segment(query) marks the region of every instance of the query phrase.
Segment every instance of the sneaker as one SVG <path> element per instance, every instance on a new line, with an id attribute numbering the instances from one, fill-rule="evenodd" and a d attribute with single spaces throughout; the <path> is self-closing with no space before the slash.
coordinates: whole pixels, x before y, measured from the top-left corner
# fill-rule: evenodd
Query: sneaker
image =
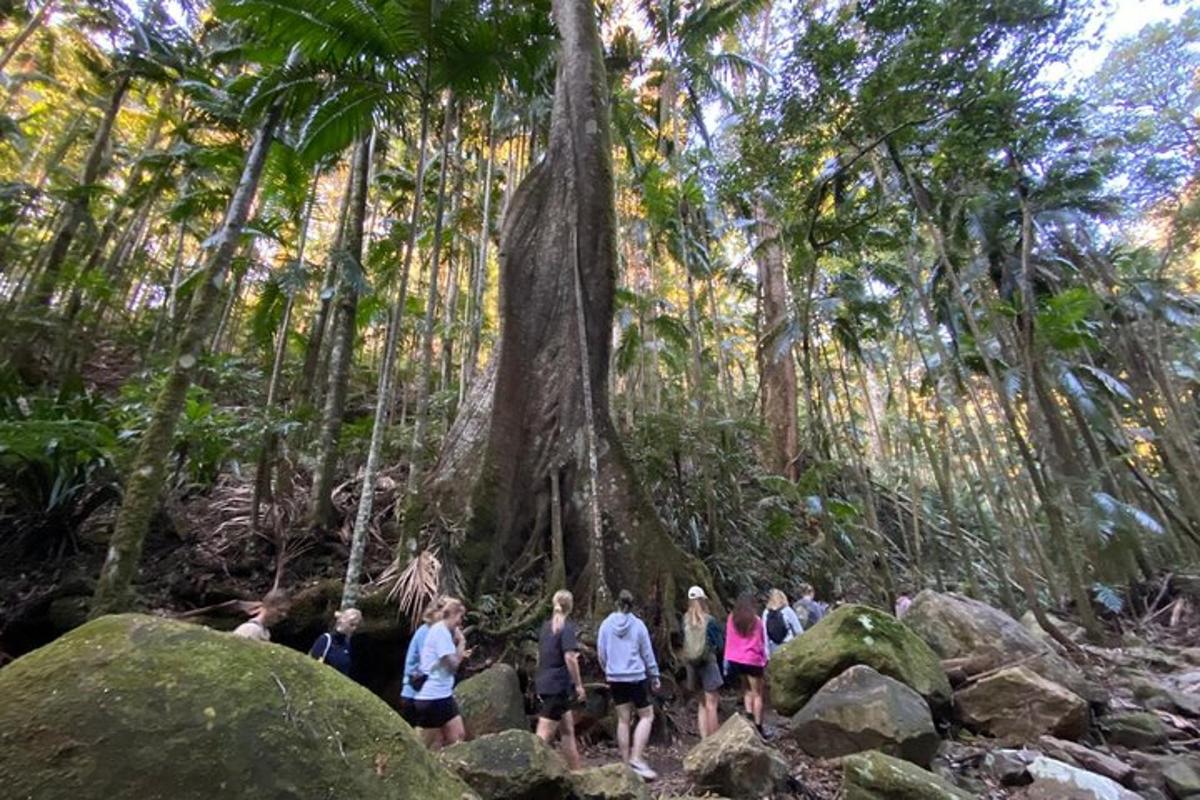
<path id="1" fill-rule="evenodd" d="M 644 762 L 631 761 L 629 763 L 630 768 L 637 774 L 644 779 L 648 781 L 655 781 L 658 777 L 656 772 Z"/>

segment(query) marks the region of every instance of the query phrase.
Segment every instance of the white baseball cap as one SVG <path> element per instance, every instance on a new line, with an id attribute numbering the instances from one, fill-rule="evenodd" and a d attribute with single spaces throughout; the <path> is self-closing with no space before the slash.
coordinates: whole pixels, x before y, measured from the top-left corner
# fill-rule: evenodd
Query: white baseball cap
<path id="1" fill-rule="evenodd" d="M 706 593 L 700 586 L 694 585 L 688 589 L 688 600 L 701 599 L 707 599 Z"/>

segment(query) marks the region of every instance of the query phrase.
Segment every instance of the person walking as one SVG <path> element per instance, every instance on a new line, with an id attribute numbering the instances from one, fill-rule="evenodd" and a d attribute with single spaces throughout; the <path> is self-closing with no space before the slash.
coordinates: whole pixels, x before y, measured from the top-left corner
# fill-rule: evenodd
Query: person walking
<path id="1" fill-rule="evenodd" d="M 465 727 L 454 697 L 455 676 L 459 667 L 471 654 L 460 631 L 466 609 L 462 601 L 455 598 L 447 598 L 441 608 L 441 619 L 430 627 L 420 650 L 419 673 L 425 676 L 414 701 L 414 714 L 427 747 L 435 748 L 448 746 L 465 740 Z"/>
<path id="2" fill-rule="evenodd" d="M 357 608 L 350 608 L 334 612 L 334 629 L 319 636 L 310 649 L 309 655 L 319 661 L 332 667 L 347 677 L 351 675 L 352 661 L 351 639 L 362 620 L 362 614 Z"/>
<path id="3" fill-rule="evenodd" d="M 793 609 L 804 627 L 811 628 L 816 624 L 827 614 L 829 609 L 828 604 L 815 600 L 815 588 L 810 583 L 802 583 L 799 587 L 799 597 Z"/>
<path id="4" fill-rule="evenodd" d="M 583 702 L 586 698 L 578 661 L 579 651 L 576 624 L 568 618 L 573 610 L 573 596 L 570 591 L 560 590 L 553 595 L 553 616 L 542 626 L 539 637 L 539 653 L 535 681 L 535 689 L 540 701 L 537 729 L 537 736 L 550 746 L 556 734 L 560 734 L 560 746 L 569 768 L 574 771 L 580 769 L 580 757 L 576 740 L 571 706 L 574 701 Z"/>
<path id="5" fill-rule="evenodd" d="M 798 616 L 789 604 L 786 593 L 774 587 L 769 593 L 766 609 L 763 614 L 763 622 L 767 637 L 766 641 L 768 659 L 773 656 L 777 649 L 803 632 L 803 628 Z"/>
<path id="6" fill-rule="evenodd" d="M 687 684 L 690 691 L 700 693 L 697 711 L 698 733 L 702 740 L 715 733 L 719 726 L 718 710 L 719 692 L 724 683 L 719 664 L 720 653 L 723 648 L 723 636 L 720 626 L 709 611 L 708 599 L 702 587 L 693 585 L 688 592 L 688 607 L 683 624 L 684 646 L 684 659 L 687 671 Z"/>
<path id="7" fill-rule="evenodd" d="M 647 780 L 655 780 L 657 775 L 644 760 L 644 753 L 653 725 L 653 708 L 647 687 L 648 680 L 654 692 L 660 688 L 660 674 L 646 626 L 632 611 L 634 599 L 627 589 L 618 594 L 618 610 L 609 615 L 601 624 L 597 640 L 597 653 L 600 665 L 604 671 L 618 716 L 617 737 L 621 758 L 638 774 Z M 632 717 L 635 710 L 638 720 L 631 733 Z"/>
<path id="8" fill-rule="evenodd" d="M 425 676 L 420 670 L 420 661 L 421 651 L 430 627 L 440 621 L 443 602 L 443 598 L 434 598 L 426 607 L 422 614 L 422 623 L 412 635 L 406 651 L 400 707 L 401 717 L 412 726 L 416 727 L 415 701 L 418 690 L 424 685 Z"/>
<path id="9" fill-rule="evenodd" d="M 257 641 L 267 642 L 271 640 L 270 627 L 286 618 L 290 608 L 290 598 L 285 590 L 277 588 L 268 592 L 262 599 L 254 616 L 240 625 L 233 631 L 233 635 Z"/>
<path id="10" fill-rule="evenodd" d="M 756 610 L 753 595 L 744 592 L 738 599 L 733 610 L 727 619 L 726 630 L 725 658 L 728 665 L 726 675 L 730 681 L 740 681 L 742 685 L 744 709 L 761 733 L 763 720 L 764 674 L 767 658 L 765 627 Z"/>

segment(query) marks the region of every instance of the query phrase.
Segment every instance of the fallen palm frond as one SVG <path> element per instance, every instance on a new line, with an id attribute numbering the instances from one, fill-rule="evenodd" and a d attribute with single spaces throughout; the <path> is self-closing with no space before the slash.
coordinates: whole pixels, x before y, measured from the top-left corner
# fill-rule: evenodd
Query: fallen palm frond
<path id="1" fill-rule="evenodd" d="M 401 570 L 399 559 L 379 578 L 379 583 L 393 583 L 387 595 L 389 600 L 398 603 L 401 613 L 407 616 L 415 627 L 419 623 L 423 610 L 439 594 L 442 576 L 442 563 L 435 549 L 424 549 L 415 556 Z"/>

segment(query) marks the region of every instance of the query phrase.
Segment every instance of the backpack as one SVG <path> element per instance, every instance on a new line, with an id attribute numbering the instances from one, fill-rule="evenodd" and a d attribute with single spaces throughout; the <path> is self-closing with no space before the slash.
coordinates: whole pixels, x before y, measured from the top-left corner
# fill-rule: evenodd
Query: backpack
<path id="1" fill-rule="evenodd" d="M 711 656 L 713 652 L 709 634 L 709 621 L 707 618 L 702 624 L 696 625 L 685 620 L 684 627 L 684 643 L 683 652 L 685 660 L 691 664 L 700 664 L 706 662 Z"/>
<path id="2" fill-rule="evenodd" d="M 781 609 L 772 609 L 767 612 L 766 627 L 767 635 L 772 643 L 778 645 L 784 643 L 788 636 L 790 631 Z"/>

